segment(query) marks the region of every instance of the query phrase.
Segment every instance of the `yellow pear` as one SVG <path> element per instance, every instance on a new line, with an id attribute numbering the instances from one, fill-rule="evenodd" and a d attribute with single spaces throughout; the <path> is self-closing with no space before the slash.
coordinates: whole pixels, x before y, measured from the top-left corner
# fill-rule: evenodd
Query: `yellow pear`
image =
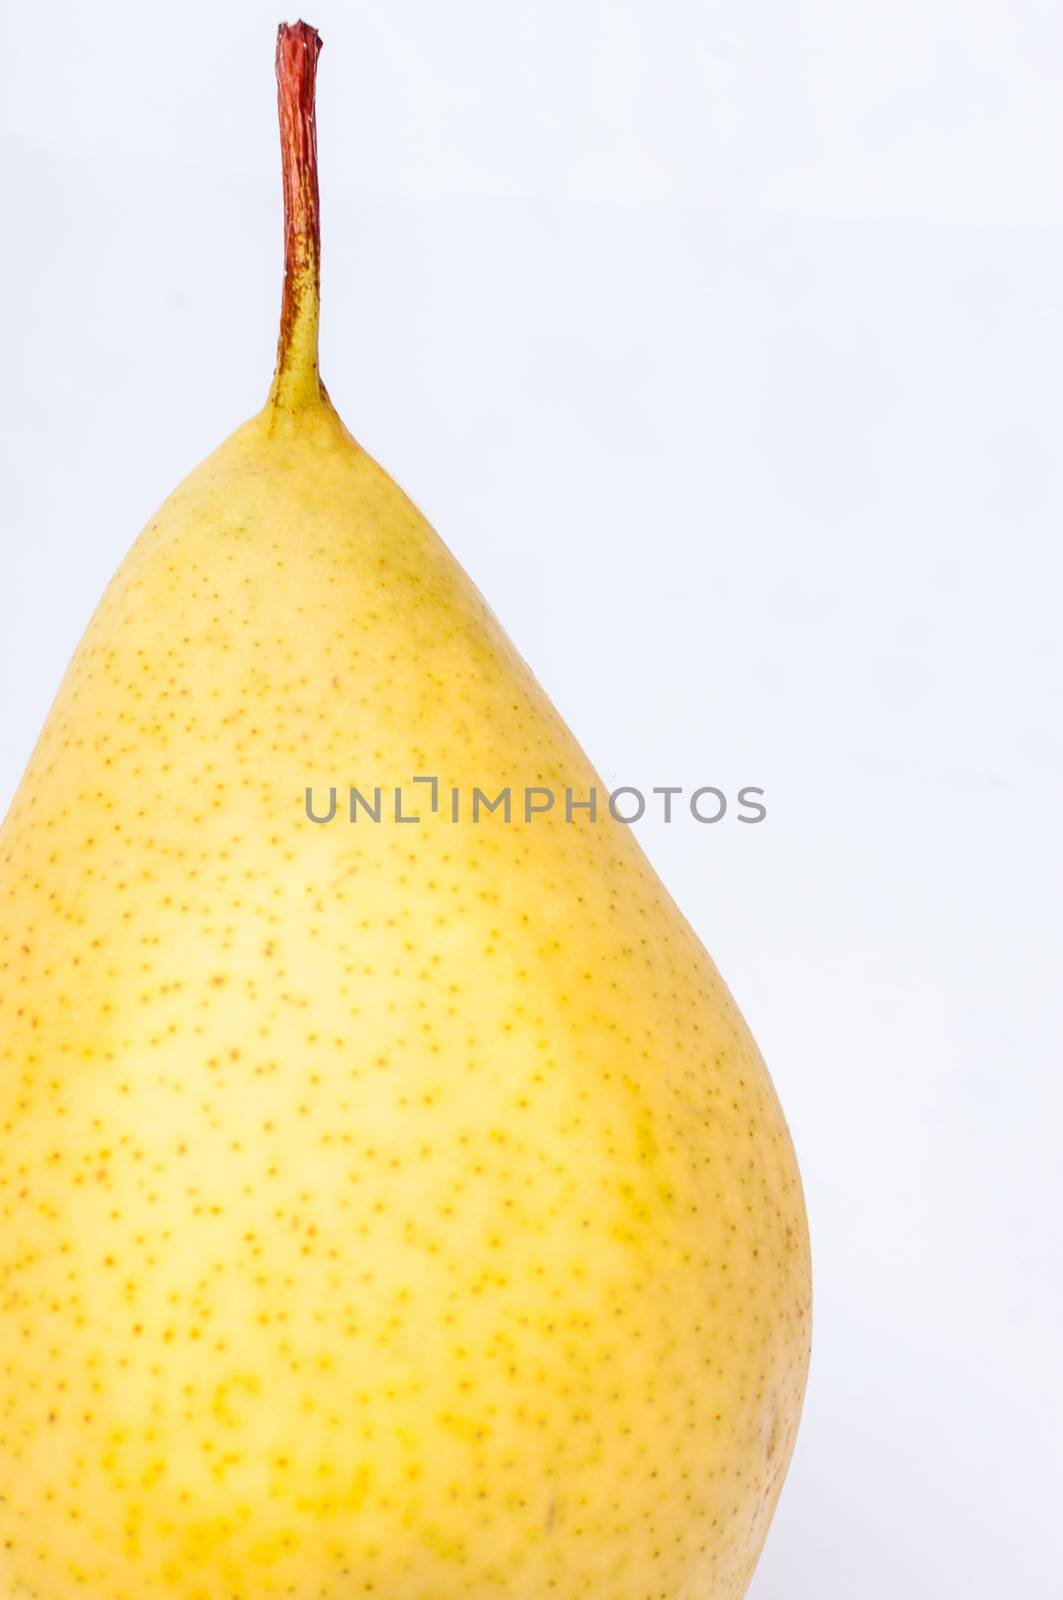
<path id="1" fill-rule="evenodd" d="M 287 233 L 285 293 L 277 373 L 267 404 L 174 492 L 130 551 L 74 657 L 0 837 L 0 1600 L 730 1600 L 745 1593 L 794 1444 L 809 1351 L 809 1258 L 801 1190 L 789 1134 L 760 1054 L 717 972 L 623 824 L 588 807 L 596 775 L 479 595 L 415 507 L 344 429 L 317 377 L 318 216 L 313 94 L 319 36 L 304 24 L 280 28 L 278 60 Z"/>

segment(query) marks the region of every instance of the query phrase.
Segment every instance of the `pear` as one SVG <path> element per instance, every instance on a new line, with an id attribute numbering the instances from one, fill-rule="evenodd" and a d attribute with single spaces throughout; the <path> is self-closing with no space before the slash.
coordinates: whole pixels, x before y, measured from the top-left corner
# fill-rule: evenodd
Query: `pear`
<path id="1" fill-rule="evenodd" d="M 191 474 L 148 524 L 110 585 L 69 668 L 0 837 L 0 1595 L 15 1600 L 547 1600 L 730 1600 L 745 1593 L 791 1455 L 809 1357 L 809 1257 L 800 1182 L 784 1119 L 760 1055 L 714 966 L 621 822 L 588 811 L 595 773 L 481 598 L 417 509 L 344 429 L 317 376 L 319 232 L 313 89 L 320 38 L 303 23 L 279 29 L 278 60 L 286 223 L 285 285 L 277 372 L 266 406 Z M 472 790 L 515 801 L 471 815 Z"/>

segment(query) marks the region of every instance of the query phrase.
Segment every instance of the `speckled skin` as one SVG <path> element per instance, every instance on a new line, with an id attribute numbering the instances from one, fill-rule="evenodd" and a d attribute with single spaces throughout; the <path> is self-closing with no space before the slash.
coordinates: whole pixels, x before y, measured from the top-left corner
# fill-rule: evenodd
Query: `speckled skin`
<path id="1" fill-rule="evenodd" d="M 467 578 L 412 505 L 316 395 L 287 409 L 273 402 L 191 475 L 148 526 L 111 585 L 76 654 L 0 838 L 0 1595 L 5 1600 L 544 1600 L 730 1600 L 744 1593 L 778 1494 L 798 1420 L 808 1352 L 809 1264 L 800 1184 L 785 1124 L 761 1058 L 719 976 L 624 826 L 589 821 L 367 823 L 307 821 L 304 786 L 396 784 L 424 772 L 463 787 L 594 782 L 585 758 Z"/>

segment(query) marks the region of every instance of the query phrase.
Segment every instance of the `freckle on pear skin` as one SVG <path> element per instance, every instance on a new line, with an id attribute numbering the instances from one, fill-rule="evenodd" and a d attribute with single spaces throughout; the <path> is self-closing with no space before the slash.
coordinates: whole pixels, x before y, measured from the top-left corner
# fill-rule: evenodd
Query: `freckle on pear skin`
<path id="1" fill-rule="evenodd" d="M 761 1056 L 716 968 L 649 866 L 631 830 L 603 815 L 430 815 L 410 826 L 345 820 L 345 792 L 436 774 L 442 792 L 596 786 L 595 772 L 473 585 L 417 509 L 343 427 L 317 375 L 319 234 L 314 89 L 320 39 L 303 23 L 279 29 L 278 70 L 286 221 L 285 286 L 277 370 L 267 403 L 174 491 L 130 550 L 78 646 L 0 836 L 0 1595 L 10 1600 L 735 1600 L 745 1594 L 779 1494 L 798 1426 L 809 1351 L 810 1265 L 802 1191 L 788 1130 Z M 316 827 L 303 806 L 307 785 L 342 796 L 337 821 Z"/>

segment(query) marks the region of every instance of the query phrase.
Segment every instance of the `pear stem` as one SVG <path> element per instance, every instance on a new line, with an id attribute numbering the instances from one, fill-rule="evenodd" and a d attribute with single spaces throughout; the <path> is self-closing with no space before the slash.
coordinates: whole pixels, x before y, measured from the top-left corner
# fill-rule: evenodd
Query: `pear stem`
<path id="1" fill-rule="evenodd" d="M 316 29 L 300 21 L 278 27 L 276 63 L 285 220 L 285 268 L 277 362 L 270 398 L 276 409 L 295 409 L 321 398 L 322 390 L 318 369 L 318 338 L 320 275 L 320 228 L 315 99 L 316 69 L 322 41 Z"/>

